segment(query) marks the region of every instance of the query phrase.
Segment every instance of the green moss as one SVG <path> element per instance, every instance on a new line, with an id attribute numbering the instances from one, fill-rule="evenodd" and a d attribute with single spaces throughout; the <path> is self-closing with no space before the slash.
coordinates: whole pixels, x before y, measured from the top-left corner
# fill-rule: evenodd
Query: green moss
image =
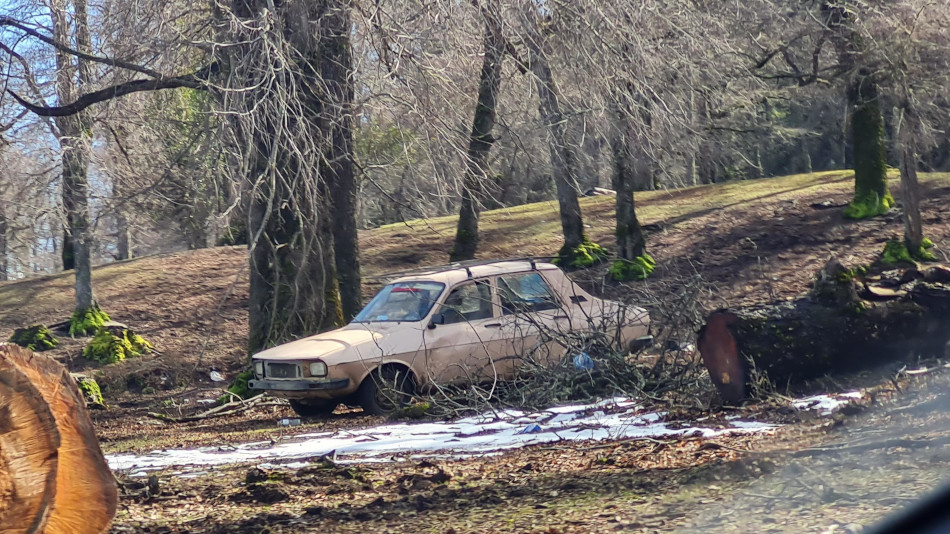
<path id="1" fill-rule="evenodd" d="M 432 406 L 429 402 L 417 402 L 417 403 L 401 408 L 390 414 L 389 419 L 397 420 L 406 419 L 422 419 L 431 410 Z"/>
<path id="2" fill-rule="evenodd" d="M 29 327 L 16 329 L 8 341 L 36 352 L 40 352 L 52 349 L 58 346 L 58 340 L 53 336 L 51 331 L 44 325 L 34 325 Z"/>
<path id="3" fill-rule="evenodd" d="M 887 264 L 894 264 L 902 262 L 912 262 L 916 260 L 927 261 L 935 261 L 937 258 L 926 249 L 933 246 L 932 242 L 928 240 L 930 247 L 928 247 L 926 243 L 921 246 L 919 250 L 913 251 L 909 250 L 904 240 L 896 238 L 892 238 L 886 242 L 881 259 L 882 263 Z"/>
<path id="4" fill-rule="evenodd" d="M 632 261 L 621 259 L 616 260 L 610 267 L 609 272 L 612 278 L 616 281 L 643 280 L 650 276 L 655 268 L 656 264 L 655 260 L 649 254 L 645 254 L 636 258 Z"/>
<path id="5" fill-rule="evenodd" d="M 83 358 L 107 364 L 113 363 L 148 353 L 152 348 L 151 344 L 142 337 L 127 329 L 121 330 L 117 335 L 106 328 L 102 328 L 83 350 Z"/>
<path id="6" fill-rule="evenodd" d="M 110 321 L 109 315 L 97 306 L 92 307 L 84 310 L 76 310 L 71 317 L 69 323 L 69 332 L 70 336 L 87 336 L 95 334 L 106 322 Z"/>
<path id="7" fill-rule="evenodd" d="M 860 198 L 856 198 L 844 209 L 843 214 L 844 217 L 857 220 L 881 215 L 888 212 L 894 205 L 894 200 L 889 192 L 882 197 L 876 193 L 872 192 Z"/>
<path id="8" fill-rule="evenodd" d="M 98 405 L 105 406 L 104 400 L 101 391 L 100 387 L 95 380 L 88 378 L 81 378 L 78 382 L 78 386 L 88 403 Z"/>
<path id="9" fill-rule="evenodd" d="M 584 268 L 592 266 L 603 261 L 608 257 L 608 251 L 598 244 L 589 240 L 585 237 L 583 242 L 574 249 L 569 249 L 566 245 L 559 250 L 558 257 L 553 260 L 553 263 L 562 267 L 577 268 Z"/>
<path id="10" fill-rule="evenodd" d="M 866 275 L 868 270 L 866 266 L 860 266 L 860 265 L 851 269 L 843 271 L 837 273 L 837 281 L 843 283 L 852 281 L 856 277 L 862 276 Z"/>
<path id="11" fill-rule="evenodd" d="M 237 224 L 233 224 L 226 229 L 219 239 L 217 245 L 221 246 L 248 245 L 248 237 L 246 224 L 243 221 Z"/>
<path id="12" fill-rule="evenodd" d="M 227 390 L 229 394 L 224 394 L 218 398 L 218 404 L 224 404 L 231 401 L 233 396 L 237 396 L 244 400 L 258 394 L 249 389 L 248 382 L 253 376 L 253 371 L 249 369 L 237 375 L 234 381 Z"/>
<path id="13" fill-rule="evenodd" d="M 935 245 L 934 244 L 932 240 L 926 237 L 924 237 L 923 239 L 922 237 L 921 245 L 922 249 L 927 249 L 931 248 Z"/>

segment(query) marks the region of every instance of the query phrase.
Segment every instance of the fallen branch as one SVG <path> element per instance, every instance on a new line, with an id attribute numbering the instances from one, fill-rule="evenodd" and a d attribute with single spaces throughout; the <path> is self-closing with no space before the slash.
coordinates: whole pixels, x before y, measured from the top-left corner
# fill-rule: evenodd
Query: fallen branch
<path id="1" fill-rule="evenodd" d="M 284 403 L 272 400 L 268 403 L 264 403 L 265 395 L 259 395 L 250 399 L 234 401 L 215 407 L 196 415 L 188 416 L 176 417 L 161 413 L 155 412 L 147 412 L 148 416 L 162 421 L 174 423 L 183 423 L 209 419 L 233 415 L 244 412 L 253 407 L 270 406 L 283 406 Z"/>

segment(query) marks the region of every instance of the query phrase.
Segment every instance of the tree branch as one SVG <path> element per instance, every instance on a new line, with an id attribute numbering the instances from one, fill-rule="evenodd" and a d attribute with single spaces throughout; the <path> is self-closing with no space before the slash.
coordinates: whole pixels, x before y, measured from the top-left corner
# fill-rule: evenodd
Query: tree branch
<path id="1" fill-rule="evenodd" d="M 56 117 L 72 115 L 80 112 L 92 105 L 133 93 L 185 87 L 195 89 L 204 90 L 208 89 L 207 83 L 210 77 L 218 71 L 218 63 L 214 63 L 193 73 L 172 78 L 166 78 L 150 80 L 135 80 L 112 86 L 81 96 L 74 102 L 60 106 L 53 106 L 37 105 L 27 101 L 9 89 L 6 91 L 19 103 L 30 111 L 41 117 Z"/>
<path id="2" fill-rule="evenodd" d="M 85 53 L 70 47 L 23 24 L 22 22 L 8 16 L 0 16 L 0 26 L 10 26 L 18 29 L 31 36 L 60 50 L 82 59 L 111 66 L 117 67 L 136 72 L 155 78 L 163 78 L 162 74 L 148 68 L 142 66 L 116 59 L 106 58 Z"/>

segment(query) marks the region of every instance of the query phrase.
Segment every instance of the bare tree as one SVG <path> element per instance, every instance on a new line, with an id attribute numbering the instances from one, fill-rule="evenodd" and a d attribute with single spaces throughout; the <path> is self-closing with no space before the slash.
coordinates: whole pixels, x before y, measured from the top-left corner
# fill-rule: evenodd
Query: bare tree
<path id="1" fill-rule="evenodd" d="M 564 244 L 559 253 L 566 266 L 574 263 L 581 246 L 587 244 L 576 187 L 578 167 L 576 148 L 569 143 L 567 133 L 566 118 L 562 110 L 561 102 L 562 98 L 553 76 L 549 61 L 537 6 L 530 0 L 525 0 L 523 14 L 524 41 L 528 51 L 528 64 L 536 85 L 539 101 L 539 112 L 543 122 L 548 130 L 548 141 L 553 177 L 556 187 Z"/>
<path id="2" fill-rule="evenodd" d="M 76 312 L 82 314 L 96 307 L 91 277 L 91 238 L 88 199 L 88 182 L 89 148 L 92 126 L 88 112 L 82 111 L 73 115 L 56 117 L 62 155 L 62 174 L 63 208 L 67 223 L 64 233 L 62 253 L 64 270 L 75 269 L 75 286 Z M 56 87 L 60 102 L 72 102 L 92 80 L 89 62 L 81 55 L 90 53 L 91 41 L 88 25 L 88 14 L 85 0 L 74 0 L 70 11 L 67 0 L 57 0 L 51 4 L 51 15 L 53 22 L 53 39 L 61 44 L 74 41 L 67 18 L 71 10 L 74 24 L 77 55 L 73 55 L 58 47 L 56 51 Z"/>
<path id="3" fill-rule="evenodd" d="M 502 29 L 500 4 L 497 0 L 487 0 L 481 11 L 484 18 L 484 52 L 472 127 L 462 188 L 462 195 L 455 241 L 450 253 L 450 262 L 473 259 L 477 250 L 480 193 L 482 182 L 488 179 L 487 156 L 495 140 L 492 133 L 495 125 L 497 101 L 501 83 L 502 65 L 505 53 L 505 43 Z"/>

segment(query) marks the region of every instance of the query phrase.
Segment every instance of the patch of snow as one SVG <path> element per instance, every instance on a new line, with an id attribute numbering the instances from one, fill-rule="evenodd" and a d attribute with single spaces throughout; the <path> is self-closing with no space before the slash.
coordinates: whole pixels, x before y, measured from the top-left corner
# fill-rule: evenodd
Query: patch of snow
<path id="1" fill-rule="evenodd" d="M 817 395 L 795 400 L 791 403 L 796 409 L 803 410 L 814 410 L 818 411 L 820 415 L 829 415 L 839 409 L 843 406 L 849 404 L 854 400 L 862 398 L 863 394 L 859 391 L 852 392 Z"/>
<path id="2" fill-rule="evenodd" d="M 295 465 L 304 459 L 335 453 L 338 461 L 394 461 L 394 455 L 408 455 L 412 458 L 429 457 L 466 457 L 496 454 L 500 451 L 536 444 L 570 440 L 597 440 L 677 436 L 685 435 L 711 437 L 727 434 L 771 431 L 778 427 L 762 423 L 732 424 L 732 428 L 710 428 L 696 427 L 672 428 L 666 423 L 660 422 L 665 413 L 645 412 L 636 402 L 623 398 L 587 405 L 561 406 L 531 414 L 510 410 L 470 417 L 448 422 L 403 423 L 387 424 L 369 428 L 302 434 L 276 442 L 262 441 L 233 446 L 159 450 L 144 454 L 115 454 L 107 456 L 110 467 L 116 470 L 127 470 L 140 476 L 150 471 L 175 467 L 187 471 L 186 467 L 205 470 L 217 465 L 240 463 L 277 463 Z M 530 424 L 531 432 L 524 431 Z"/>

